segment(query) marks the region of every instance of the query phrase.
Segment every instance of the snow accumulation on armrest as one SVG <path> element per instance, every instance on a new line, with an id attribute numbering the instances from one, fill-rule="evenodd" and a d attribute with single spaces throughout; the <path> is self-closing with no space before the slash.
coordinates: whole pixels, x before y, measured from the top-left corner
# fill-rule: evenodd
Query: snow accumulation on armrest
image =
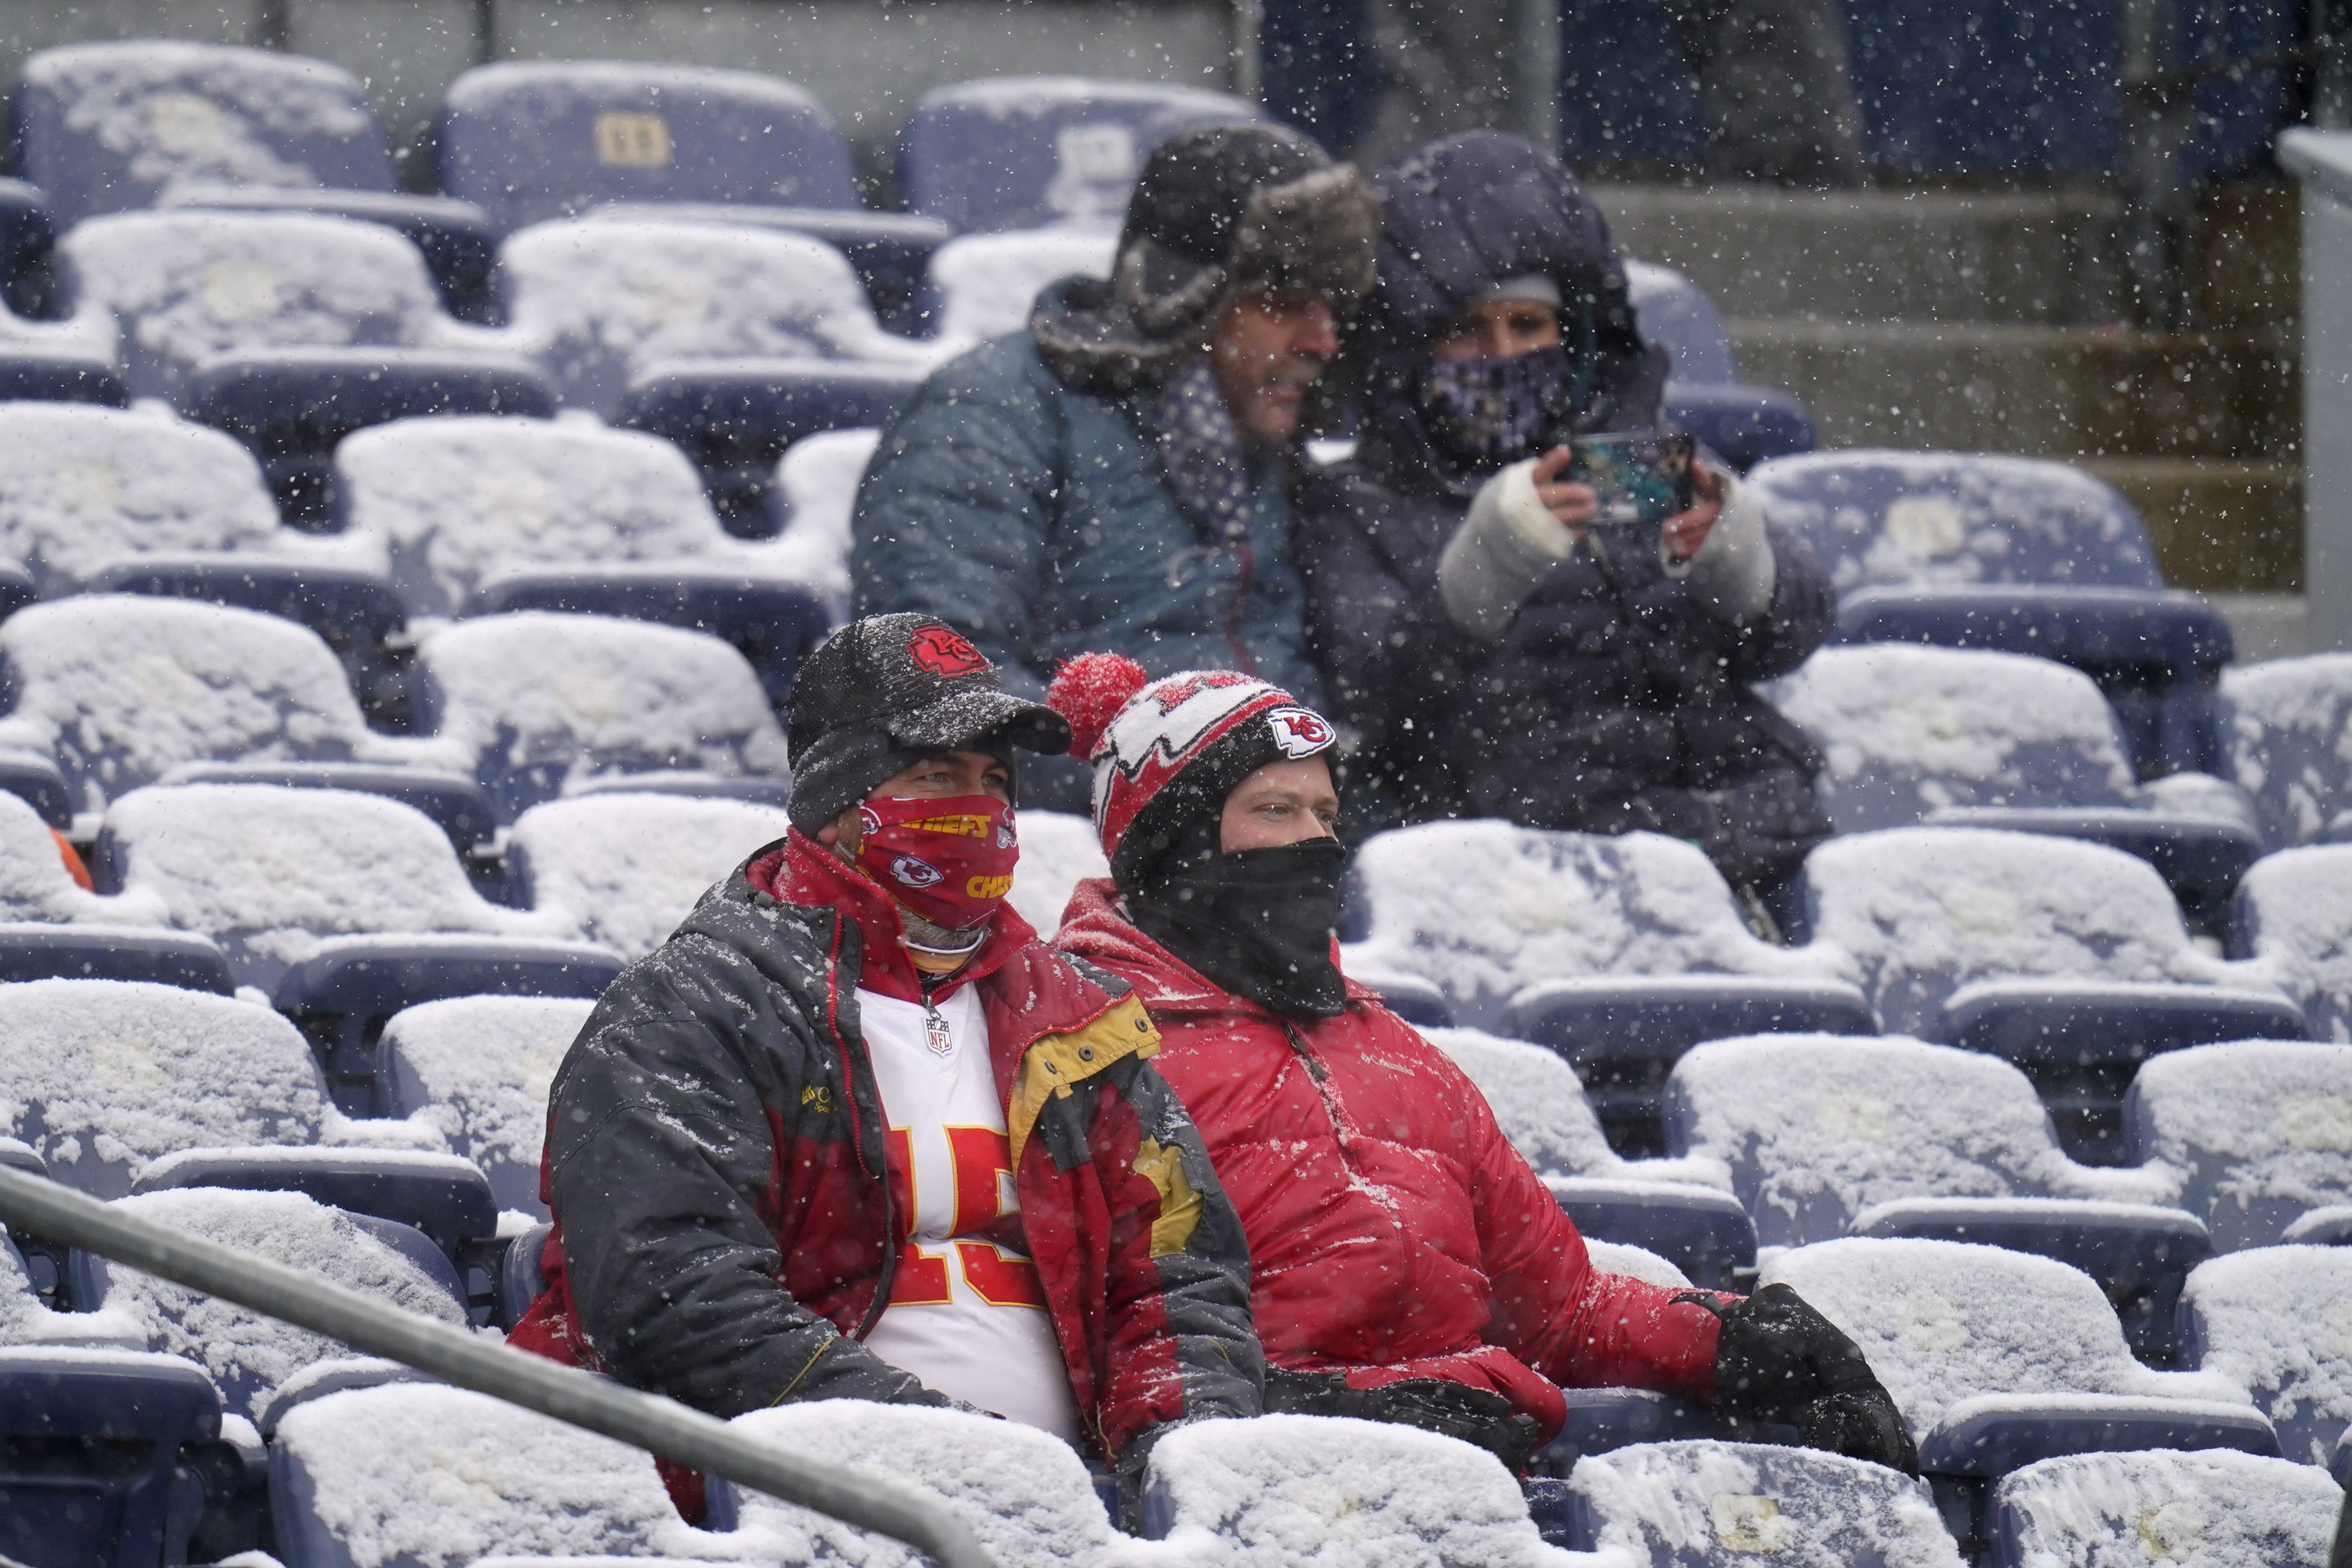
<path id="1" fill-rule="evenodd" d="M 149 1162 L 187 1148 L 313 1144 L 326 1114 L 323 1083 L 308 1044 L 291 1023 L 271 1011 L 237 1000 L 164 986 L 130 982 L 58 979 L 0 986 L 0 1036 L 11 1043 L 0 1055 L 0 1107 L 14 1117 L 16 1133 L 40 1151 L 58 1181 L 100 1197 L 121 1197 Z"/>
<path id="2" fill-rule="evenodd" d="M 1770 1553 L 1770 1562 L 1790 1568 L 1842 1568 L 1859 1563 L 1903 1563 L 1923 1568 L 1959 1568 L 1963 1561 L 1925 1483 L 1869 1462 L 1813 1450 L 1703 1441 L 1641 1444 L 1580 1459 L 1568 1482 L 1594 1514 L 1596 1547 L 1626 1552 L 1640 1563 L 1680 1560 L 1680 1549 L 1719 1547 L 1728 1553 Z"/>
<path id="3" fill-rule="evenodd" d="M 538 910 L 562 909 L 587 936 L 631 958 L 645 956 L 666 940 L 706 893 L 755 851 L 785 836 L 791 821 L 783 809 L 747 801 L 614 792 L 551 801 L 525 811 L 513 827 L 507 853 L 509 871 L 520 870 Z M 1039 813 L 1022 817 L 1024 864 L 1034 842 Z"/>
<path id="4" fill-rule="evenodd" d="M 1919 1239 L 1843 1239 L 1780 1252 L 1763 1265 L 1759 1283 L 1786 1282 L 1853 1336 L 1918 1436 L 1929 1432 L 1961 1401 L 1974 1397 L 2097 1395 L 2169 1401 L 2207 1399 L 2248 1408 L 2243 1392 L 2219 1374 L 2152 1372 L 2133 1359 L 2112 1306 L 2090 1277 L 2052 1260 L 1974 1244 Z"/>
<path id="5" fill-rule="evenodd" d="M 2087 675 L 2050 661 L 1993 651 L 1875 644 L 1821 649 L 1796 672 L 1761 688 L 1769 700 L 1817 740 L 1828 761 L 1822 783 L 1826 806 L 1842 833 L 1914 824 L 1931 810 L 1948 806 L 2130 806 L 2134 779 L 2105 699 Z"/>
<path id="6" fill-rule="evenodd" d="M 1699 1045 L 1676 1062 L 1667 1090 L 1669 1136 L 1692 1155 L 1723 1162 L 1766 1245 L 1800 1245 L 1842 1235 L 1870 1205 L 1920 1197 L 2053 1197 L 2162 1204 L 2178 1196 L 2179 1177 L 2166 1166 L 2109 1170 L 2078 1166 L 2057 1147 L 2039 1096 L 2021 1071 L 1995 1058 L 1904 1039 L 1770 1034 Z"/>
<path id="7" fill-rule="evenodd" d="M 1758 940 L 1746 927 L 1720 875 L 1694 845 L 1646 833 L 1616 837 L 1555 832 L 1485 821 L 1428 824 L 1375 835 L 1360 850 L 1357 862 L 1371 904 L 1370 936 L 1347 950 L 1348 967 L 1418 976 L 1440 985 L 1465 1021 L 1490 1025 L 1520 990 L 1539 981 L 1601 975 L 1625 977 L 1710 973 L 1811 978 L 1848 978 L 1841 954 L 1777 947 Z"/>

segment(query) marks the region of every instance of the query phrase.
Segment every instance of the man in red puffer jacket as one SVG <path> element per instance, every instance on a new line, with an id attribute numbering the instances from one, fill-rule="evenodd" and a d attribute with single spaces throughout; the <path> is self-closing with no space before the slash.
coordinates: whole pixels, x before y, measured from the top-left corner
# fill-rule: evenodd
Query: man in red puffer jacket
<path id="1" fill-rule="evenodd" d="M 1333 936 L 1347 853 L 1331 831 L 1338 808 L 1325 757 L 1333 727 L 1276 687 L 1231 671 L 1191 672 L 1148 684 L 1142 669 L 1114 655 L 1089 654 L 1066 665 L 1048 695 L 1095 766 L 1095 819 L 1114 877 L 1080 885 L 1055 945 L 1130 981 L 1163 1036 L 1157 1067 L 1185 1102 L 1248 1238 L 1254 1320 L 1267 1359 L 1265 1408 L 1399 1421 L 1476 1442 L 1521 1472 L 1533 1445 L 1558 1433 L 1566 1416 L 1561 1386 L 1623 1385 L 1670 1392 L 1754 1419 L 1793 1424 L 1806 1442 L 1916 1472 L 1916 1453 L 1896 1409 L 1852 1341 L 1783 1285 L 1746 1299 L 1663 1288 L 1594 1269 L 1576 1228 L 1499 1129 L 1481 1094 L 1452 1061 L 1339 970 Z"/>

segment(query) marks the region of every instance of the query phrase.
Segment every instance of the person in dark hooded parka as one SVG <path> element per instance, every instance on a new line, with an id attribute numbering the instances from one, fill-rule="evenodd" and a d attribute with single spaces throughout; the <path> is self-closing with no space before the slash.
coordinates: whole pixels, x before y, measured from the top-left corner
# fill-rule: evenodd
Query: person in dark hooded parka
<path id="1" fill-rule="evenodd" d="M 1734 885 L 1769 902 L 1829 829 L 1812 784 L 1822 760 L 1807 738 L 1748 686 L 1799 665 L 1831 630 L 1834 599 L 1825 574 L 1798 543 L 1766 521 L 1758 500 L 1703 455 L 1695 507 L 1650 531 L 1597 523 L 1594 491 L 1561 479 L 1570 434 L 1658 430 L 1667 356 L 1641 340 L 1622 269 L 1601 214 L 1565 169 L 1521 138 L 1482 131 L 1432 144 L 1383 172 L 1380 283 L 1350 330 L 1347 350 L 1361 399 L 1361 436 L 1354 457 L 1314 476 L 1299 494 L 1293 543 L 1308 589 L 1310 640 L 1335 716 L 1356 732 L 1349 803 L 1374 824 L 1467 815 L 1594 832 L 1657 831 L 1697 842 Z"/>

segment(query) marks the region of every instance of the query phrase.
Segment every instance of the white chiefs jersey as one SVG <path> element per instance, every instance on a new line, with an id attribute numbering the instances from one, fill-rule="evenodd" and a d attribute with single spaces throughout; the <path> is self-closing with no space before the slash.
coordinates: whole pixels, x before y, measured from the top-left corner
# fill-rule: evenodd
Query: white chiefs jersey
<path id="1" fill-rule="evenodd" d="M 940 1002 L 936 1009 L 858 989 L 863 1035 L 877 1074 L 894 1167 L 907 1171 L 911 1186 L 912 1228 L 897 1266 L 890 1301 L 866 1341 L 869 1349 L 942 1394 L 1079 1443 L 1081 1425 L 1037 1272 L 1023 1248 L 1005 1118 L 994 1084 L 984 1011 L 974 988 L 965 985 Z"/>

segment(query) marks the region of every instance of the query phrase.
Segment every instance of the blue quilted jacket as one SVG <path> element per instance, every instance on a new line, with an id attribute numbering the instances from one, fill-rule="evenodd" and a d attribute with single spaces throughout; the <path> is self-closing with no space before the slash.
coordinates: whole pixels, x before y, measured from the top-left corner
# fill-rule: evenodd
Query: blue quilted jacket
<path id="1" fill-rule="evenodd" d="M 1037 696 L 1062 661 L 1086 650 L 1124 653 L 1156 676 L 1190 667 L 1251 670 L 1312 705 L 1320 689 L 1305 651 L 1303 589 L 1289 550 L 1291 465 L 1272 462 L 1256 477 L 1253 522 L 1240 544 L 1223 545 L 1178 507 L 1137 399 L 1105 398 L 1068 388 L 1045 366 L 1026 330 L 988 343 L 936 371 L 887 426 L 857 493 L 852 565 L 858 616 L 908 610 L 938 616 L 963 632 L 1001 667 L 1008 689 Z"/>

